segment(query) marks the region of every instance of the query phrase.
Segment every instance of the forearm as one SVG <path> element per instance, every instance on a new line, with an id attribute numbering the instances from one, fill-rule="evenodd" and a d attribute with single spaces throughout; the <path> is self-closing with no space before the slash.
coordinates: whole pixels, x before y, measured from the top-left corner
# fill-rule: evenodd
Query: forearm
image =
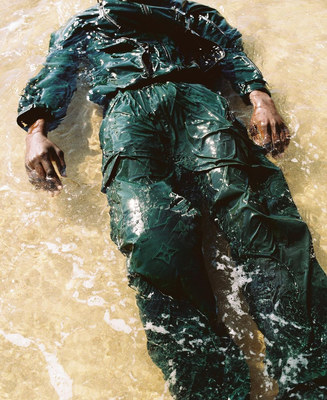
<path id="1" fill-rule="evenodd" d="M 66 114 L 67 109 L 76 88 L 76 76 L 78 65 L 77 59 L 75 55 L 75 51 L 73 47 L 69 47 L 62 49 L 58 48 L 60 44 L 55 47 L 52 47 L 44 65 L 40 72 L 28 82 L 19 100 L 17 122 L 19 126 L 28 131 L 29 127 L 38 119 L 45 119 L 48 121 L 47 128 L 49 131 L 55 129 L 60 123 Z"/>

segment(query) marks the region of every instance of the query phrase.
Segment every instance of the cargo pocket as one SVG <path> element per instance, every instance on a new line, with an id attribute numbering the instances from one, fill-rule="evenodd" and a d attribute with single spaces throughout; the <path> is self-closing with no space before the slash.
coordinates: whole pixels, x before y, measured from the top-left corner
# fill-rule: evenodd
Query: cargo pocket
<path id="1" fill-rule="evenodd" d="M 236 146 L 235 139 L 228 133 L 220 132 L 217 136 L 217 158 L 220 160 L 230 160 L 235 158 L 236 156 Z"/>

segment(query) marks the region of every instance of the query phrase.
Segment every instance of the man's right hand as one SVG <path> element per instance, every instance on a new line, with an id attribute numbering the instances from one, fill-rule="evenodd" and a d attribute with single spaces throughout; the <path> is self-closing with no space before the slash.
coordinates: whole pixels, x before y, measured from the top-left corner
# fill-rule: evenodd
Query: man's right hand
<path id="1" fill-rule="evenodd" d="M 29 129 L 26 138 L 26 143 L 25 166 L 30 182 L 38 189 L 42 189 L 50 192 L 54 194 L 58 193 L 62 188 L 62 183 L 55 170 L 52 161 L 56 164 L 61 176 L 66 177 L 66 168 L 63 151 L 51 141 L 47 138 L 46 121 L 43 119 L 38 119 Z"/>

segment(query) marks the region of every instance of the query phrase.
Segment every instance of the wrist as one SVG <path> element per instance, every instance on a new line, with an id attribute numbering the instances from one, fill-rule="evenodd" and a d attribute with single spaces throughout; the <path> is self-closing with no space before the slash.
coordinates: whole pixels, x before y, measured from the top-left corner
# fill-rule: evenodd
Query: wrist
<path id="1" fill-rule="evenodd" d="M 254 108 L 258 108 L 270 106 L 274 104 L 273 101 L 268 93 L 261 91 L 257 90 L 253 90 L 249 95 L 249 97 L 250 101 Z"/>
<path id="2" fill-rule="evenodd" d="M 44 119 L 38 119 L 29 127 L 28 131 L 28 135 L 41 135 L 47 137 L 46 120 Z"/>

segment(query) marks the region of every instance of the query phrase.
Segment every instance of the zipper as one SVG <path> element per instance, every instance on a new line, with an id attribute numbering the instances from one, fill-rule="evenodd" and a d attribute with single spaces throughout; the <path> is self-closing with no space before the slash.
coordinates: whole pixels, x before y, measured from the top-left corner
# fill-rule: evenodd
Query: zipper
<path id="1" fill-rule="evenodd" d="M 151 15 L 151 12 L 149 7 L 145 4 L 140 4 L 142 11 L 145 15 Z"/>
<path id="2" fill-rule="evenodd" d="M 100 13 L 100 17 L 105 19 L 109 22 L 115 26 L 116 26 L 117 29 L 121 29 L 121 27 L 114 19 L 110 17 L 109 12 L 110 14 L 110 10 L 109 8 L 107 13 L 104 7 L 103 2 L 98 0 L 99 7 Z"/>

